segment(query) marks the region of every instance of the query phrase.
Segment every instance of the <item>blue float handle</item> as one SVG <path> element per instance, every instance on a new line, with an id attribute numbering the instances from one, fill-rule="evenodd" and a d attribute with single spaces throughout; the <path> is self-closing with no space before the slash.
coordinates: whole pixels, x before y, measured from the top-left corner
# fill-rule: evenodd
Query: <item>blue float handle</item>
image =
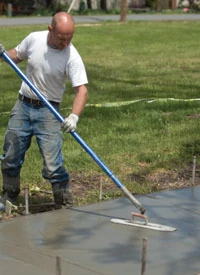
<path id="1" fill-rule="evenodd" d="M 103 162 L 76 132 L 74 131 L 75 132 L 70 132 L 70 133 L 76 140 L 85 150 L 93 159 L 102 169 L 113 181 L 125 194 L 135 206 L 135 207 L 139 209 L 142 214 L 144 214 L 145 210 L 140 203 L 129 191 L 115 176 L 108 168 Z M 41 93 L 31 82 L 27 77 L 21 70 L 12 60 L 7 54 L 4 50 L 0 54 L 7 62 L 16 72 L 21 78 L 32 90 L 41 100 L 49 109 L 56 117 L 61 123 L 64 122 L 64 118 L 57 111 Z"/>

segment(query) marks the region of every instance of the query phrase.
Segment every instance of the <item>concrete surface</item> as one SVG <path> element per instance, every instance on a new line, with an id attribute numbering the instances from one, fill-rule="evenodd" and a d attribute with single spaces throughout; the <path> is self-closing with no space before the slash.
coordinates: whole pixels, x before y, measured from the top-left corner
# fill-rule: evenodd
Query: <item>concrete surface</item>
<path id="1" fill-rule="evenodd" d="M 75 208 L 68 210 L 64 209 L 45 213 L 15 218 L 8 221 L 0 222 L 0 275 L 89 275 L 95 274 L 130 275 L 141 275 L 142 246 L 144 238 L 148 238 L 147 248 L 146 275 L 193 275 L 200 274 L 200 236 L 199 232 L 200 224 L 200 186 L 195 187 L 155 193 L 144 196 L 136 196 L 147 210 L 150 222 L 158 223 L 176 227 L 178 231 L 170 232 L 162 232 L 115 224 L 110 222 L 111 218 L 130 218 L 131 212 L 137 210 L 126 197 L 107 202 Z M 55 264 L 59 258 L 61 270 Z"/>
<path id="2" fill-rule="evenodd" d="M 199 21 L 200 19 L 200 14 L 131 14 L 127 15 L 127 21 L 131 20 L 132 21 Z M 34 17 L 30 16 L 24 17 L 19 17 L 15 16 L 17 17 L 4 17 L 0 18 L 0 26 L 6 26 L 27 25 L 41 25 L 43 24 L 48 25 L 51 21 L 51 17 L 44 17 L 40 16 Z M 95 15 L 93 16 L 74 16 L 75 23 L 79 24 L 80 23 L 101 23 L 107 21 L 120 21 L 120 15 Z"/>

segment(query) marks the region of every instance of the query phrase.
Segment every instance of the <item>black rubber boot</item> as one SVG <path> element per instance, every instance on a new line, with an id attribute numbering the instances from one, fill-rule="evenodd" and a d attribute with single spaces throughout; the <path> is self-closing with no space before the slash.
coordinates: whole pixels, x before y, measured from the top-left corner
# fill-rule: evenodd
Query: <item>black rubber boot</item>
<path id="1" fill-rule="evenodd" d="M 2 197 L 0 200 L 0 211 L 5 209 L 5 205 L 7 200 L 10 202 L 14 205 L 18 204 L 17 203 L 17 198 L 20 192 L 20 177 L 18 176 L 13 177 L 9 176 L 6 172 L 2 172 L 3 182 L 3 188 Z"/>
<path id="2" fill-rule="evenodd" d="M 67 181 L 64 182 L 60 182 L 52 184 L 52 187 L 54 199 L 55 205 L 55 209 L 61 209 L 63 205 L 64 206 L 67 208 L 71 208 L 73 205 L 73 197 L 71 192 L 67 188 L 67 187 L 69 184 L 69 182 Z"/>

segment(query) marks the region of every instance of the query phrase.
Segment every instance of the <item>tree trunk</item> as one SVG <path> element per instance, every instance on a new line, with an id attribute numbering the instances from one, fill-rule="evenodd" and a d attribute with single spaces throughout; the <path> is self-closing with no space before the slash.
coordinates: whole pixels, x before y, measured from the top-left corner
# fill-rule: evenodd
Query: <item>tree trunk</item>
<path id="1" fill-rule="evenodd" d="M 126 21 L 127 6 L 127 0 L 121 0 L 121 20 L 119 20 L 123 22 Z"/>

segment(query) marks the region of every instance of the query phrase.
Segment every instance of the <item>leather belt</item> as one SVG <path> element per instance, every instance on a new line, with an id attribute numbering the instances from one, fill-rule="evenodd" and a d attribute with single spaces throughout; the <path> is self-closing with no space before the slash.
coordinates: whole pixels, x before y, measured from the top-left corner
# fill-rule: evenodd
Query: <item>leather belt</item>
<path id="1" fill-rule="evenodd" d="M 43 101 L 35 99 L 32 99 L 20 94 L 19 95 L 19 100 L 23 102 L 29 103 L 31 105 L 35 107 L 42 106 L 46 105 L 45 104 Z M 59 104 L 58 102 L 50 101 L 49 102 L 50 104 L 55 105 L 59 105 Z"/>

